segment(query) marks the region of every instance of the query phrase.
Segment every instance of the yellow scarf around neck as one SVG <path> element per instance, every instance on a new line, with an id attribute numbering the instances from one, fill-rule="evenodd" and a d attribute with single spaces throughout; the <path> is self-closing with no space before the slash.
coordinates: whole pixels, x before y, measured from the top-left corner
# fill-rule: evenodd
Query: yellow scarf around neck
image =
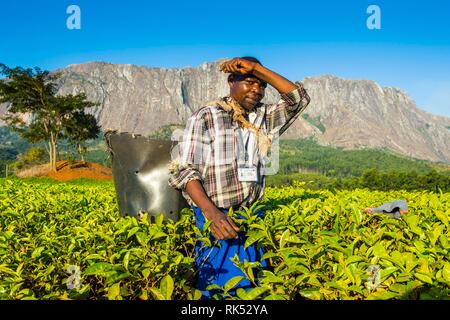
<path id="1" fill-rule="evenodd" d="M 232 118 L 239 126 L 241 128 L 247 129 L 254 132 L 257 139 L 258 149 L 260 153 L 263 157 L 267 156 L 268 152 L 271 147 L 271 140 L 266 134 L 262 132 L 246 119 L 245 116 L 247 113 L 245 109 L 241 106 L 231 97 L 226 97 L 220 100 L 210 102 L 206 105 L 219 105 L 224 111 L 232 113 Z"/>

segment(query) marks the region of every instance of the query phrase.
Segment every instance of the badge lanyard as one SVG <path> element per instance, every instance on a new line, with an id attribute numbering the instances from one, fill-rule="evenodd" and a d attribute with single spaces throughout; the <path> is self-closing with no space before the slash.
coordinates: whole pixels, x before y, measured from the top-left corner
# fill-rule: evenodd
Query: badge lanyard
<path id="1" fill-rule="evenodd" d="M 254 156 L 254 148 L 251 148 L 250 153 L 249 150 L 249 144 L 251 136 L 251 132 L 247 128 L 247 132 L 245 142 L 244 141 L 243 129 L 239 129 L 239 148 L 240 150 L 239 155 L 239 159 L 241 163 L 243 159 L 245 163 L 243 167 L 252 167 L 254 166 L 253 162 Z M 242 153 L 244 154 L 242 157 Z"/>
<path id="2" fill-rule="evenodd" d="M 238 169 L 238 175 L 239 181 L 246 182 L 257 182 L 258 180 L 257 168 L 253 163 L 255 148 L 254 150 L 253 146 L 251 152 L 248 151 L 250 143 L 251 133 L 249 129 L 247 132 L 247 138 L 244 144 L 243 130 L 239 128 L 239 142 Z M 244 167 L 241 167 L 242 159 L 244 160 Z M 242 153 L 244 153 L 244 157 L 242 157 Z"/>

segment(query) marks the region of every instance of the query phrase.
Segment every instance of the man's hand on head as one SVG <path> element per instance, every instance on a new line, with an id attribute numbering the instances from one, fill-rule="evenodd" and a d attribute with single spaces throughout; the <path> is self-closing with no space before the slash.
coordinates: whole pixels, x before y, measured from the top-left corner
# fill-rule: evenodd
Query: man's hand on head
<path id="1" fill-rule="evenodd" d="M 249 74 L 270 85 L 276 89 L 280 94 L 288 93 L 298 88 L 295 84 L 277 73 L 269 69 L 256 61 L 251 60 L 256 58 L 249 59 L 241 58 L 234 58 L 221 64 L 219 68 L 221 72 L 236 74 Z"/>
<path id="2" fill-rule="evenodd" d="M 249 74 L 252 74 L 255 69 L 255 67 L 259 64 L 255 62 L 239 58 L 235 58 L 233 59 L 225 62 L 220 65 L 219 70 L 226 73 Z"/>

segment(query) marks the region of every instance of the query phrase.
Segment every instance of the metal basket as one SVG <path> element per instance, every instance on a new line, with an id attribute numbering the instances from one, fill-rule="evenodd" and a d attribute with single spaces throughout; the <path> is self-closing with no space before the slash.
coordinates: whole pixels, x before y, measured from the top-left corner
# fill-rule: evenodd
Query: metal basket
<path id="1" fill-rule="evenodd" d="M 136 216 L 138 219 L 143 212 L 148 212 L 150 217 L 163 213 L 166 219 L 178 220 L 178 213 L 184 208 L 189 207 L 187 203 L 180 192 L 172 188 L 168 184 L 169 172 L 167 166 L 170 161 L 170 153 L 172 146 L 171 141 L 150 139 L 141 135 L 132 134 L 127 132 L 119 133 L 115 131 L 107 131 L 104 136 L 112 162 L 112 169 L 116 193 L 119 207 L 119 211 L 122 216 L 127 215 Z"/>

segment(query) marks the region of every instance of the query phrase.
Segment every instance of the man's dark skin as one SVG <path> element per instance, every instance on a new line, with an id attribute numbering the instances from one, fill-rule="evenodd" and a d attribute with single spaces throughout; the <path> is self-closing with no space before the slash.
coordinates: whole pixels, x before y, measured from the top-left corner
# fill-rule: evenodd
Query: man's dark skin
<path id="1" fill-rule="evenodd" d="M 266 83 L 270 84 L 281 94 L 290 92 L 298 88 L 295 84 L 278 74 L 266 68 L 259 63 L 239 58 L 235 58 L 221 64 L 220 68 L 221 72 L 238 74 L 229 78 L 228 82 L 230 89 L 230 96 L 241 106 L 249 113 L 264 97 Z M 238 233 L 239 229 L 235 224 L 232 219 L 217 208 L 207 195 L 200 181 L 196 180 L 192 180 L 186 184 L 186 191 L 190 197 L 201 210 L 206 219 L 212 221 L 210 228 L 215 238 L 219 240 L 238 238 Z"/>

